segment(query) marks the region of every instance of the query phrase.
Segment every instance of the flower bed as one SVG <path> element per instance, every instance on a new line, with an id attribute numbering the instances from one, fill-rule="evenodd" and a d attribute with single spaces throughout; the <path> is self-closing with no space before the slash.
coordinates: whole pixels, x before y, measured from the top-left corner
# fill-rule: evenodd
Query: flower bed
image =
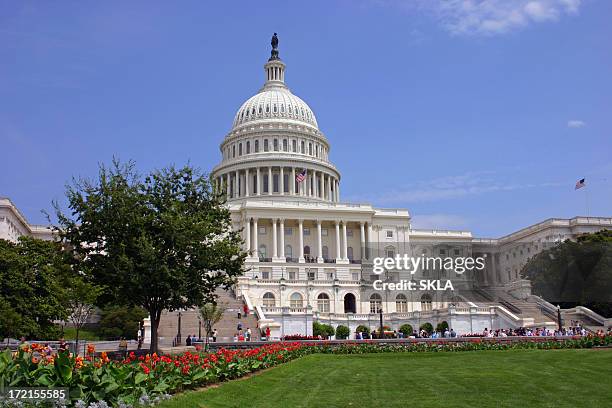
<path id="1" fill-rule="evenodd" d="M 124 361 L 111 361 L 105 353 L 95 356 L 93 347 L 89 348 L 87 357 L 74 357 L 65 352 L 52 356 L 46 356 L 44 347 L 34 344 L 13 353 L 8 350 L 0 353 L 0 387 L 69 387 L 72 402 L 81 401 L 90 402 L 103 400 L 113 405 L 121 403 L 134 404 L 146 400 L 150 401 L 165 395 L 221 381 L 232 379 L 312 353 L 349 354 L 400 352 L 448 352 L 482 350 L 585 348 L 612 345 L 612 336 L 539 341 L 497 342 L 478 339 L 463 342 L 397 343 L 386 343 L 366 342 L 337 344 L 319 343 L 275 343 L 255 348 L 243 350 L 221 349 L 214 353 L 186 353 L 170 356 L 147 355 L 138 357 L 132 352 Z"/>

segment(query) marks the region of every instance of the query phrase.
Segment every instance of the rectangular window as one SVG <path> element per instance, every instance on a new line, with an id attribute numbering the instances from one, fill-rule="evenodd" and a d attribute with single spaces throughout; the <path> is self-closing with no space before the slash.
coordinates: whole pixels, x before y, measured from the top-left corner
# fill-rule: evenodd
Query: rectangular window
<path id="1" fill-rule="evenodd" d="M 269 191 L 269 179 L 268 175 L 264 175 L 263 178 L 263 192 L 268 193 Z"/>
<path id="2" fill-rule="evenodd" d="M 305 236 L 309 236 L 310 234 L 310 229 L 308 227 L 304 227 L 303 230 L 303 235 Z"/>
<path id="3" fill-rule="evenodd" d="M 326 228 L 322 228 L 321 231 L 321 235 L 324 236 L 328 236 L 328 229 Z"/>
<path id="4" fill-rule="evenodd" d="M 292 231 L 293 231 L 292 227 L 285 227 L 285 235 L 290 235 L 288 236 L 292 235 Z"/>
<path id="5" fill-rule="evenodd" d="M 288 273 L 290 281 L 291 280 L 296 280 L 296 272 L 294 271 L 289 271 Z"/>
<path id="6" fill-rule="evenodd" d="M 307 275 L 308 276 L 308 280 L 315 280 L 316 274 L 316 272 L 312 270 L 308 270 Z"/>
<path id="7" fill-rule="evenodd" d="M 354 272 L 350 275 L 352 276 L 352 280 L 354 281 L 358 281 L 359 279 L 359 274 L 358 272 Z"/>
<path id="8" fill-rule="evenodd" d="M 267 271 L 262 271 L 262 279 L 270 279 L 270 273 Z"/>
<path id="9" fill-rule="evenodd" d="M 295 152 L 296 152 L 297 149 L 295 148 L 297 147 L 296 144 L 297 146 L 296 140 L 293 140 L 292 143 L 292 151 Z"/>
<path id="10" fill-rule="evenodd" d="M 460 255 L 460 250 L 458 249 L 454 249 L 454 255 L 456 256 Z"/>
<path id="11" fill-rule="evenodd" d="M 439 251 L 440 255 L 444 255 L 446 254 L 446 250 L 444 249 L 440 249 Z"/>
<path id="12" fill-rule="evenodd" d="M 288 143 L 287 139 L 283 139 L 283 151 L 287 152 L 286 151 L 288 150 Z"/>
<path id="13" fill-rule="evenodd" d="M 352 237 L 353 235 L 353 230 L 349 228 L 348 230 L 347 228 L 347 235 L 348 237 Z"/>
<path id="14" fill-rule="evenodd" d="M 290 184 L 289 178 L 289 174 L 283 174 L 283 191 L 284 193 L 288 193 L 289 191 Z"/>
<path id="15" fill-rule="evenodd" d="M 274 149 L 274 151 L 278 151 L 279 149 L 278 143 L 278 139 L 274 139 L 273 143 Z"/>
<path id="16" fill-rule="evenodd" d="M 386 237 L 389 238 L 393 238 L 393 231 L 391 230 L 387 230 L 386 233 Z"/>
<path id="17" fill-rule="evenodd" d="M 266 226 L 260 226 L 258 227 L 259 231 L 259 235 L 266 235 Z"/>
<path id="18" fill-rule="evenodd" d="M 265 139 L 264 142 L 264 152 L 268 152 L 269 150 L 269 148 L 268 139 Z"/>
<path id="19" fill-rule="evenodd" d="M 273 192 L 278 193 L 279 191 L 279 175 L 277 174 L 273 174 Z"/>

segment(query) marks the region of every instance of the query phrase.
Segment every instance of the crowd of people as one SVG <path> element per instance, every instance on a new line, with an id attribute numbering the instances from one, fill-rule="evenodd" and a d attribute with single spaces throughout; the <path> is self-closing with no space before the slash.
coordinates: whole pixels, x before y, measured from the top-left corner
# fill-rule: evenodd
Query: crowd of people
<path id="1" fill-rule="evenodd" d="M 583 327 L 575 326 L 576 327 L 571 327 L 553 330 L 543 327 L 529 328 L 523 327 L 512 329 L 513 328 L 505 329 L 491 329 L 485 328 L 483 332 L 469 333 L 462 335 L 462 337 L 484 337 L 488 338 L 516 336 L 558 336 L 556 337 L 565 336 L 586 336 L 591 333 Z"/>

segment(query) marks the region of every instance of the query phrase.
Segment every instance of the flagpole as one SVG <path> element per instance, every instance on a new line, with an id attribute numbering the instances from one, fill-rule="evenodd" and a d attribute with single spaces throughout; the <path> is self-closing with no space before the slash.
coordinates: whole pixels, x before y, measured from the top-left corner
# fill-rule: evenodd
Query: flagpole
<path id="1" fill-rule="evenodd" d="M 586 214 L 588 218 L 590 216 L 589 209 L 589 196 L 588 187 L 589 186 L 585 187 L 585 194 L 586 210 Z"/>

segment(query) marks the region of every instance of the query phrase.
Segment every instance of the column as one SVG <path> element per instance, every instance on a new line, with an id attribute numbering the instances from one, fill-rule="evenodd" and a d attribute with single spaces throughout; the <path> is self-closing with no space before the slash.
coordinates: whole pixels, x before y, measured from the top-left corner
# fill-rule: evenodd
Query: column
<path id="1" fill-rule="evenodd" d="M 228 172 L 226 175 L 226 198 L 228 199 L 233 197 L 230 196 L 231 190 L 230 177 L 230 173 Z"/>
<path id="2" fill-rule="evenodd" d="M 284 170 L 282 166 L 280 167 L 279 182 L 279 191 L 281 195 L 284 195 Z"/>
<path id="3" fill-rule="evenodd" d="M 364 222 L 360 222 L 360 247 L 361 245 L 360 254 L 360 258 L 363 260 L 367 258 L 365 254 L 366 254 L 365 232 L 365 227 Z"/>
<path id="4" fill-rule="evenodd" d="M 280 257 L 284 260 L 286 260 L 285 256 L 284 233 L 284 219 L 280 219 L 280 243 L 279 247 L 280 251 Z"/>
<path id="5" fill-rule="evenodd" d="M 321 263 L 325 260 L 323 260 L 322 246 L 322 222 L 319 220 L 317 220 L 317 245 L 318 243 L 317 254 L 318 257 L 317 260 L 320 264 Z"/>
<path id="6" fill-rule="evenodd" d="M 290 183 L 290 191 L 291 195 L 296 195 L 295 188 L 296 178 L 295 171 L 295 167 L 292 167 L 292 170 Z"/>
<path id="7" fill-rule="evenodd" d="M 250 222 L 250 218 L 246 218 L 245 229 L 245 241 L 247 253 L 247 257 L 251 257 L 251 237 Z"/>
<path id="8" fill-rule="evenodd" d="M 310 181 L 311 179 L 311 186 L 310 193 L 312 197 L 316 197 L 316 192 L 315 177 L 315 173 L 316 173 L 313 169 L 311 176 Z"/>
<path id="9" fill-rule="evenodd" d="M 259 197 L 261 194 L 261 184 L 260 179 L 261 181 L 260 174 L 260 169 L 258 166 L 256 169 L 256 187 L 257 193 L 256 193 Z"/>
<path id="10" fill-rule="evenodd" d="M 234 186 L 234 198 L 239 198 L 240 196 L 238 189 L 239 184 L 238 181 L 238 171 L 234 171 L 234 182 L 233 180 Z"/>
<path id="11" fill-rule="evenodd" d="M 344 260 L 348 260 L 347 251 L 348 246 L 347 237 L 347 225 L 346 221 L 343 221 L 342 229 L 343 231 L 343 258 Z"/>
<path id="12" fill-rule="evenodd" d="M 337 189 L 337 202 L 340 202 L 340 193 L 339 180 L 336 181 Z"/>
<path id="13" fill-rule="evenodd" d="M 272 169 L 272 167 L 268 167 L 268 195 L 272 195 L 273 189 Z"/>
<path id="14" fill-rule="evenodd" d="M 340 226 L 339 221 L 335 221 L 336 249 L 336 261 L 338 261 L 342 259 L 341 257 L 340 250 Z"/>
<path id="15" fill-rule="evenodd" d="M 253 228 L 254 232 L 253 237 L 254 256 L 258 258 L 259 260 L 258 235 L 258 220 L 257 218 L 253 218 Z"/>
<path id="16" fill-rule="evenodd" d="M 305 263 L 304 254 L 303 231 L 303 220 L 299 218 L 299 229 L 298 233 L 299 237 L 299 260 L 297 260 L 301 263 Z"/>
<path id="17" fill-rule="evenodd" d="M 327 181 L 326 185 L 327 189 L 327 201 L 332 201 L 331 196 L 331 178 L 328 174 L 326 177 Z"/>
<path id="18" fill-rule="evenodd" d="M 249 170 L 248 167 L 245 171 L 245 196 L 248 197 L 249 197 L 249 186 L 250 182 L 249 177 Z"/>
<path id="19" fill-rule="evenodd" d="M 370 222 L 368 222 L 367 231 L 367 245 L 368 249 L 366 255 L 368 259 L 372 259 L 373 258 L 372 251 L 372 234 L 373 234 L 372 230 L 372 226 Z"/>
<path id="20" fill-rule="evenodd" d="M 273 218 L 272 222 L 273 242 L 273 260 L 278 257 L 277 233 L 277 220 Z"/>

